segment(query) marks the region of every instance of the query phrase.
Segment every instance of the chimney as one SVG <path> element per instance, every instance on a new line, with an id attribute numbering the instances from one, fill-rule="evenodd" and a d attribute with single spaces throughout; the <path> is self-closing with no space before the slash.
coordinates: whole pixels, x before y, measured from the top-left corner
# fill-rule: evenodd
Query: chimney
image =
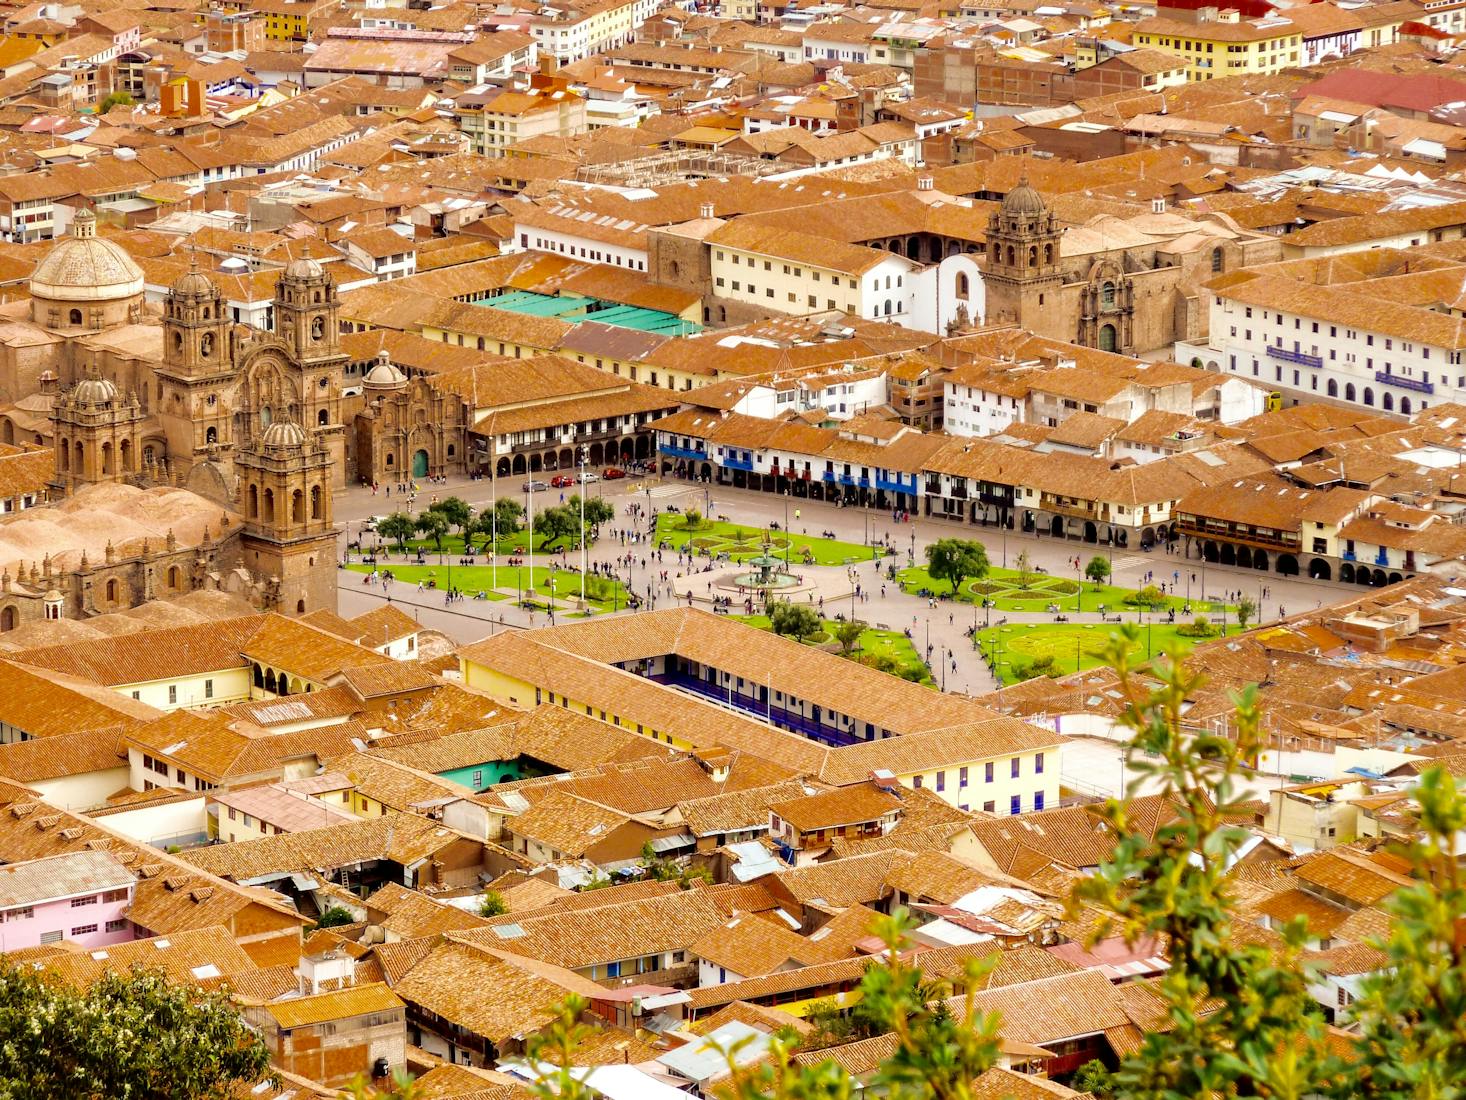
<path id="1" fill-rule="evenodd" d="M 918 191 L 930 191 L 934 189 L 934 178 L 928 175 L 922 175 L 917 178 L 916 185 Z"/>
<path id="2" fill-rule="evenodd" d="M 699 217 L 703 219 L 711 219 L 715 217 L 715 208 L 713 203 L 709 202 L 703 202 L 699 208 Z"/>

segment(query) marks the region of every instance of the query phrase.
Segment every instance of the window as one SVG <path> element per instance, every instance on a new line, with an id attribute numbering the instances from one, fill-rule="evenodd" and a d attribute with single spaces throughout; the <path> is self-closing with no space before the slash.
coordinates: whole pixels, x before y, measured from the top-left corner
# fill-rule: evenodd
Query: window
<path id="1" fill-rule="evenodd" d="M 233 821 L 237 821 L 237 810 L 233 807 L 228 807 L 228 820 Z"/>
<path id="2" fill-rule="evenodd" d="M 959 786 L 964 787 L 968 785 L 968 768 L 964 766 L 959 769 Z"/>
<path id="3" fill-rule="evenodd" d="M 913 787 L 920 789 L 923 785 L 923 776 L 918 774 L 913 777 Z"/>
<path id="4" fill-rule="evenodd" d="M 1034 793 L 1033 804 L 1034 811 L 1040 811 L 1044 809 L 1044 794 L 1041 790 Z"/>
<path id="5" fill-rule="evenodd" d="M 1021 795 L 1012 795 L 1010 799 L 1010 815 L 1017 815 L 1021 813 Z"/>
<path id="6" fill-rule="evenodd" d="M 1020 758 L 1014 757 L 1010 762 L 1010 778 L 1018 778 L 1020 775 Z"/>
<path id="7" fill-rule="evenodd" d="M 24 906 L 6 912 L 4 916 L 5 921 L 9 922 L 30 919 L 34 916 L 33 907 L 29 906 Z"/>
<path id="8" fill-rule="evenodd" d="M 74 908 L 95 904 L 98 899 L 94 894 L 88 896 L 72 898 L 69 905 Z"/>
<path id="9" fill-rule="evenodd" d="M 945 771 L 938 771 L 936 774 L 936 790 L 941 793 L 945 788 Z"/>
<path id="10" fill-rule="evenodd" d="M 40 940 L 40 944 L 51 944 L 59 942 L 63 939 L 63 932 L 59 930 L 42 933 Z"/>
<path id="11" fill-rule="evenodd" d="M 105 922 L 105 931 L 109 933 L 113 933 L 126 931 L 130 922 L 126 919 L 116 919 Z"/>
<path id="12" fill-rule="evenodd" d="M 76 936 L 94 933 L 98 931 L 98 925 L 94 923 L 71 928 L 71 935 Z"/>
<path id="13" fill-rule="evenodd" d="M 177 704 L 177 685 L 170 685 L 168 689 L 168 700 L 170 704 Z"/>
<path id="14" fill-rule="evenodd" d="M 475 770 L 472 775 L 472 786 L 476 789 L 480 788 L 483 783 L 483 774 L 482 770 Z"/>
<path id="15" fill-rule="evenodd" d="M 205 698 L 212 698 L 213 696 L 214 687 L 212 679 L 205 679 L 204 692 Z"/>
<path id="16" fill-rule="evenodd" d="M 102 901 L 106 903 L 113 903 L 122 902 L 127 900 L 128 892 L 126 889 L 117 889 L 104 892 L 102 896 Z"/>
<path id="17" fill-rule="evenodd" d="M 1039 752 L 1035 754 L 1035 763 L 1034 770 L 1035 774 L 1043 774 L 1044 770 L 1044 752 Z M 1017 764 L 1016 758 L 1014 763 Z"/>
<path id="18" fill-rule="evenodd" d="M 985 782 L 990 783 L 994 782 L 995 766 L 993 762 L 987 762 L 985 765 Z"/>

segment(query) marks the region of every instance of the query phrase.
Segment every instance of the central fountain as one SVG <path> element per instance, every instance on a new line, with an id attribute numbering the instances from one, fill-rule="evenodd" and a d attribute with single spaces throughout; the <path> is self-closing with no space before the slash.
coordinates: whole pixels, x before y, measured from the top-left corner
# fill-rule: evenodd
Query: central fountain
<path id="1" fill-rule="evenodd" d="M 770 553 L 772 543 L 766 535 L 761 547 L 761 553 L 746 560 L 744 564 L 753 568 L 753 572 L 738 573 L 732 579 L 733 584 L 746 589 L 750 588 L 760 591 L 768 591 L 791 587 L 798 583 L 797 579 L 788 572 L 784 561 Z"/>

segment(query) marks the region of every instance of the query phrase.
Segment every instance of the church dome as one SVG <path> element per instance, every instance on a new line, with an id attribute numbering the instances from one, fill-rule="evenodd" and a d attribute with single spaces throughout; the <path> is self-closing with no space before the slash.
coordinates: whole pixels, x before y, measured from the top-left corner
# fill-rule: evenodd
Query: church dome
<path id="1" fill-rule="evenodd" d="M 261 444 L 266 448 L 303 447 L 307 441 L 306 433 L 300 425 L 289 421 L 275 421 L 268 426 L 261 435 Z"/>
<path id="2" fill-rule="evenodd" d="M 303 255 L 291 261 L 286 267 L 284 273 L 285 277 L 295 279 L 313 279 L 320 278 L 323 274 L 323 267 L 310 254 L 308 245 Z"/>
<path id="3" fill-rule="evenodd" d="M 72 397 L 77 405 L 86 406 L 101 406 L 116 400 L 117 392 L 115 385 L 108 379 L 93 376 L 84 379 L 75 386 Z"/>
<path id="4" fill-rule="evenodd" d="M 1030 216 L 1041 215 L 1047 212 L 1047 207 L 1039 192 L 1029 184 L 1025 174 L 1018 183 L 1003 199 L 1001 210 L 1003 215 Z"/>
<path id="5" fill-rule="evenodd" d="M 50 300 L 89 302 L 112 300 L 141 295 L 144 289 L 144 273 L 121 246 L 116 243 L 95 237 L 95 216 L 85 209 L 73 221 L 72 235 L 56 245 L 35 269 L 30 282 L 32 296 Z"/>
<path id="6" fill-rule="evenodd" d="M 215 287 L 209 278 L 201 273 L 198 269 L 196 256 L 191 256 L 189 270 L 172 284 L 171 293 L 178 296 L 211 297 L 215 294 Z"/>
<path id="7" fill-rule="evenodd" d="M 392 389 L 404 385 L 407 379 L 404 373 L 392 363 L 385 350 L 380 355 L 378 361 L 363 378 L 364 386 L 370 389 Z"/>

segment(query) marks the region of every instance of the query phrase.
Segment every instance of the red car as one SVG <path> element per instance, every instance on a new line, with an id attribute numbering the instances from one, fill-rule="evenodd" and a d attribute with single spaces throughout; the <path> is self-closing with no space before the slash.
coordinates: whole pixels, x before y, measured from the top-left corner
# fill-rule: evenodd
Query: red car
<path id="1" fill-rule="evenodd" d="M 568 475 L 556 475 L 550 479 L 550 485 L 555 488 L 572 487 L 575 483 L 574 478 Z"/>
<path id="2" fill-rule="evenodd" d="M 626 477 L 626 472 L 622 469 L 614 467 L 608 467 L 602 471 L 602 477 L 607 480 L 612 480 Z"/>

